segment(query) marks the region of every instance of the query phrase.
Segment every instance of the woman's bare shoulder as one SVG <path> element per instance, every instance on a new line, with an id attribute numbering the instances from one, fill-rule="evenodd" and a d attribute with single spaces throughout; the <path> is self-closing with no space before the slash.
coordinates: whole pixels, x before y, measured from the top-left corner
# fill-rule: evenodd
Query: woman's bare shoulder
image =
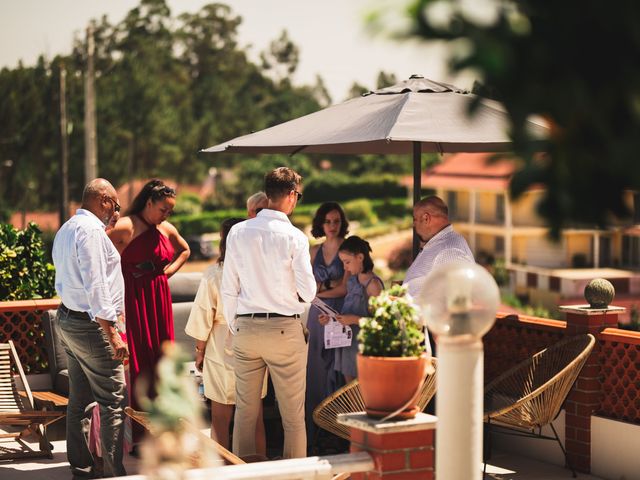
<path id="1" fill-rule="evenodd" d="M 130 216 L 120 217 L 117 222 L 115 226 L 108 233 L 109 237 L 119 250 L 130 242 L 133 236 L 134 230 L 134 224 Z"/>

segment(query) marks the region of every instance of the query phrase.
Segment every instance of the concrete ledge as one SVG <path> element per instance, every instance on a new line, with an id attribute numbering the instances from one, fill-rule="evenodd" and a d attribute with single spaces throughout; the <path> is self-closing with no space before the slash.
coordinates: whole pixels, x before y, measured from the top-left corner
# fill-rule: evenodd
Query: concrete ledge
<path id="1" fill-rule="evenodd" d="M 355 427 L 361 430 L 377 434 L 419 431 L 436 429 L 437 417 L 423 413 L 418 413 L 413 419 L 401 420 L 382 421 L 378 419 L 368 417 L 366 413 L 362 412 L 357 413 L 341 414 L 338 415 L 338 423 L 351 427 Z"/>

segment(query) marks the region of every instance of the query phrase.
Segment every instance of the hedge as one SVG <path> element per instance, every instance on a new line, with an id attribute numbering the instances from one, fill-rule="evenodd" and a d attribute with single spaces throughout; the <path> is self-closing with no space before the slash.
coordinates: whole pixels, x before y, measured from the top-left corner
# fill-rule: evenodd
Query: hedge
<path id="1" fill-rule="evenodd" d="M 370 200 L 363 197 L 349 202 L 341 202 L 350 220 L 359 221 L 369 225 L 376 223 L 377 218 L 384 221 L 392 219 L 410 218 L 411 210 L 406 198 L 387 198 L 380 200 Z M 171 221 L 183 236 L 197 235 L 206 233 L 219 232 L 221 223 L 227 218 L 236 217 L 245 218 L 246 211 L 239 209 L 209 211 L 198 215 L 177 215 L 172 217 Z M 300 227 L 304 227 L 310 224 L 320 203 L 305 203 L 297 205 L 292 218 L 293 223 Z"/>
<path id="2" fill-rule="evenodd" d="M 365 176 L 356 178 L 340 172 L 332 171 L 313 176 L 304 182 L 304 197 L 307 202 L 321 202 L 329 199 L 341 202 L 358 198 L 379 199 L 389 197 L 407 197 L 407 188 L 398 184 L 397 176 L 389 175 Z"/>

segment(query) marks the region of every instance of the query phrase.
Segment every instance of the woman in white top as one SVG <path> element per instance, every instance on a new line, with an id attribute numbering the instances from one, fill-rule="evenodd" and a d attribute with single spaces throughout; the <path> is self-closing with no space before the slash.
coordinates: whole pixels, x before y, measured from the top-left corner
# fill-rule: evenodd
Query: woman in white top
<path id="1" fill-rule="evenodd" d="M 225 448 L 230 449 L 229 428 L 235 405 L 235 375 L 233 363 L 232 335 L 223 314 L 220 291 L 226 246 L 226 238 L 232 226 L 242 221 L 241 217 L 224 220 L 221 227 L 221 236 L 217 263 L 208 268 L 204 273 L 185 330 L 188 335 L 196 339 L 196 368 L 203 373 L 204 393 L 211 401 L 211 436 Z M 266 456 L 266 441 L 262 409 L 261 407 L 256 428 L 256 445 L 258 455 Z M 267 385 L 266 374 L 262 392 L 263 399 L 266 394 Z"/>

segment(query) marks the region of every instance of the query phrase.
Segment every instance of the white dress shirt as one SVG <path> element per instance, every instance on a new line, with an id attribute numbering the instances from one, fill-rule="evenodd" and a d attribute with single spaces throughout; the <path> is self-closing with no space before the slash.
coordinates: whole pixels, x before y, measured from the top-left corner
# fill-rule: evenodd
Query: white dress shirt
<path id="1" fill-rule="evenodd" d="M 309 243 L 305 234 L 292 225 L 288 217 L 283 212 L 263 208 L 256 217 L 234 225 L 227 237 L 226 249 L 221 290 L 223 302 L 224 315 L 233 333 L 236 315 L 251 313 L 278 313 L 284 315 L 302 314 L 305 306 L 299 301 L 298 296 L 305 302 L 310 302 L 316 294 L 316 283 L 312 271 L 309 252 Z"/>
<path id="2" fill-rule="evenodd" d="M 124 282 L 121 269 L 120 256 L 114 245 L 105 233 L 104 225 L 90 210 L 78 209 L 75 215 L 64 224 L 55 236 L 52 255 L 56 270 L 55 281 L 55 288 L 63 303 L 69 309 L 82 312 L 87 312 L 93 321 L 97 317 L 102 319 L 115 322 L 124 311 Z"/>
<path id="3" fill-rule="evenodd" d="M 407 285 L 409 294 L 415 299 L 417 299 L 426 279 L 431 271 L 437 266 L 448 263 L 454 260 L 462 259 L 474 263 L 475 261 L 472 253 L 464 237 L 454 231 L 452 226 L 448 225 L 428 241 L 410 266 L 406 273 L 403 285 Z"/>

